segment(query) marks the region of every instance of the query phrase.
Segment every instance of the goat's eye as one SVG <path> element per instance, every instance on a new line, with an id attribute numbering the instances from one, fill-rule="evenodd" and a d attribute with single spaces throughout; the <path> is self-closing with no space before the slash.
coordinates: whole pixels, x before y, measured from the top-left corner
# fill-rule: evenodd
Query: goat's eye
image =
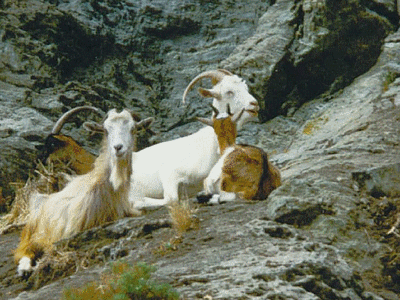
<path id="1" fill-rule="evenodd" d="M 228 97 L 233 97 L 234 93 L 233 91 L 227 91 L 226 94 Z"/>

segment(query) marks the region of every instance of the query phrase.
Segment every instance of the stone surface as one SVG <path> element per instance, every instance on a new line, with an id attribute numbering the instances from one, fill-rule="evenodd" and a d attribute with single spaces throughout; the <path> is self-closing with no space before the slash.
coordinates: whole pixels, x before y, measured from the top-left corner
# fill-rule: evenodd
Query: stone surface
<path id="1" fill-rule="evenodd" d="M 366 190 L 367 192 L 375 197 L 385 196 L 392 197 L 400 197 L 400 163 L 369 169 L 359 172 L 353 172 L 353 178 L 357 181 L 361 188 Z"/>
<path id="2" fill-rule="evenodd" d="M 180 104 L 182 92 L 190 80 L 201 71 L 224 67 L 243 77 L 262 106 L 260 123 L 247 124 L 239 134 L 238 141 L 260 146 L 270 153 L 271 160 L 282 170 L 283 184 L 264 202 L 236 202 L 197 208 L 198 227 L 186 232 L 177 240 L 166 208 L 148 212 L 143 217 L 127 219 L 85 232 L 58 245 L 72 257 L 69 266 L 48 265 L 47 272 L 35 274 L 26 282 L 16 278 L 11 250 L 17 246 L 19 231 L 10 230 L 0 237 L 0 249 L 5 255 L 0 258 L 0 299 L 58 299 L 64 287 L 77 287 L 100 276 L 109 261 L 123 257 L 130 262 L 144 261 L 158 266 L 155 279 L 172 284 L 186 299 L 352 299 L 397 299 L 400 291 L 398 271 L 400 250 L 398 220 L 400 213 L 400 201 L 398 193 L 398 163 L 400 159 L 400 35 L 393 1 L 364 1 L 292 0 L 235 2 L 224 0 L 204 3 L 196 1 L 116 1 L 92 2 L 80 1 L 26 1 L 1 3 L 0 54 L 0 124 L 1 182 L 5 196 L 12 195 L 6 185 L 16 178 L 27 180 L 27 165 L 33 172 L 34 146 L 42 141 L 48 129 L 63 111 L 81 104 L 93 104 L 105 111 L 112 107 L 130 107 L 144 116 L 156 116 L 154 143 L 195 132 L 201 125 L 191 121 L 193 116 L 209 115 L 208 103 L 191 91 L 187 107 Z M 98 144 L 79 129 L 83 121 L 90 116 L 82 115 L 64 129 L 86 146 L 96 148 Z"/>

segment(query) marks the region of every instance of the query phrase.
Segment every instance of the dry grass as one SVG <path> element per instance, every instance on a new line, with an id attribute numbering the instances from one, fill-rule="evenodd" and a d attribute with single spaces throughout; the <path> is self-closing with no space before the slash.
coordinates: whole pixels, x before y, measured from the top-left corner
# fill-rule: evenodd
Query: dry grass
<path id="1" fill-rule="evenodd" d="M 46 194 L 50 194 L 59 191 L 64 188 L 66 184 L 70 181 L 71 177 L 69 174 L 75 175 L 73 171 L 66 165 L 56 167 L 52 162 L 45 167 L 40 161 L 37 166 L 37 170 L 35 170 L 37 177 L 35 181 L 37 191 Z"/>
<path id="2" fill-rule="evenodd" d="M 163 256 L 172 251 L 178 251 L 178 245 L 182 243 L 183 239 L 183 235 L 186 231 L 199 228 L 199 220 L 195 214 L 197 210 L 197 208 L 191 206 L 188 197 L 186 200 L 176 201 L 172 202 L 168 207 L 169 214 L 171 219 L 172 227 L 176 233 L 171 237 L 170 237 L 157 248 L 154 252 L 155 254 Z"/>
<path id="3" fill-rule="evenodd" d="M 171 204 L 168 208 L 170 217 L 171 217 L 173 227 L 178 235 L 182 235 L 185 232 L 190 229 L 196 228 L 198 225 L 198 219 L 194 215 L 196 209 L 191 206 L 189 200 L 185 200 L 181 201 L 176 201 Z"/>
<path id="4" fill-rule="evenodd" d="M 23 187 L 22 184 L 15 184 L 16 188 L 16 195 L 12 205 L 9 213 L 5 215 L 0 218 L 0 234 L 6 233 L 14 228 L 17 228 L 24 225 L 28 217 L 29 213 L 29 199 L 32 194 L 36 191 L 35 186 L 32 182 L 32 180 L 28 180 Z"/>
<path id="5" fill-rule="evenodd" d="M 54 280 L 68 276 L 80 270 L 85 269 L 95 260 L 95 255 L 94 251 L 72 251 L 66 247 L 58 245 L 54 245 L 52 249 L 44 254 L 43 257 L 38 260 L 36 268 L 29 278 L 28 280 L 28 284 L 32 289 L 37 289 Z"/>
<path id="6" fill-rule="evenodd" d="M 38 192 L 48 194 L 56 192 L 63 188 L 69 180 L 69 176 L 64 171 L 70 171 L 65 168 L 63 169 L 56 170 L 52 164 L 45 166 L 39 162 L 36 172 L 36 177 L 28 179 L 26 183 L 14 183 L 16 194 L 11 206 L 10 212 L 0 218 L 0 235 L 8 232 L 14 228 L 22 227 L 26 222 L 29 215 L 29 200 L 33 194 Z"/>

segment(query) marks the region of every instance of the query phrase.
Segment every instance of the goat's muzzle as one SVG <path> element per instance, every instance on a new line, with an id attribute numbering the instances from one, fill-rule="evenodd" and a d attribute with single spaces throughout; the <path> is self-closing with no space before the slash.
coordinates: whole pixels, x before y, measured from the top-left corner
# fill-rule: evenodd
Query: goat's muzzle
<path id="1" fill-rule="evenodd" d="M 127 151 L 126 148 L 125 150 L 122 144 L 116 144 L 118 145 L 114 145 L 114 149 L 116 157 L 119 158 L 123 157 Z"/>
<path id="2" fill-rule="evenodd" d="M 258 102 L 254 101 L 256 102 L 251 102 L 249 107 L 244 110 L 249 114 L 254 117 L 258 117 L 259 112 L 260 108 Z"/>

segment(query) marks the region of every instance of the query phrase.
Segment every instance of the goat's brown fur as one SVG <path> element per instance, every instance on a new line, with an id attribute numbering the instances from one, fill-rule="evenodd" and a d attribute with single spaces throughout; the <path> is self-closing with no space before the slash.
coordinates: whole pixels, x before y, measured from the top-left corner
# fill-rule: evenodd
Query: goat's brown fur
<path id="1" fill-rule="evenodd" d="M 221 183 L 221 190 L 228 192 L 233 192 L 243 199 L 261 200 L 266 198 L 276 188 L 281 185 L 281 177 L 278 169 L 269 162 L 267 153 L 260 148 L 253 146 L 241 144 L 237 144 L 232 152 L 225 158 L 222 170 Z"/>
<path id="2" fill-rule="evenodd" d="M 236 125 L 234 123 L 230 122 L 226 122 L 225 119 L 216 119 L 215 118 L 213 127 L 216 134 L 218 138 L 218 141 L 221 154 L 224 153 L 225 149 L 235 144 L 237 133 Z"/>
<path id="3" fill-rule="evenodd" d="M 211 120 L 200 118 L 198 120 L 208 125 L 213 127 L 218 139 L 221 155 L 229 148 L 231 152 L 225 156 L 222 164 L 219 187 L 221 191 L 233 193 L 244 199 L 251 200 L 259 200 L 266 199 L 272 191 L 281 185 L 281 176 L 279 170 L 269 162 L 267 153 L 262 149 L 254 146 L 242 144 L 236 144 L 236 138 L 237 134 L 236 123 L 240 118 L 241 114 L 232 115 L 228 106 L 228 116 L 223 118 L 218 118 L 218 111 L 213 108 L 216 115 Z M 207 186 L 210 182 L 207 177 L 205 181 L 205 186 L 206 192 L 210 192 Z"/>
<path id="4" fill-rule="evenodd" d="M 66 165 L 78 175 L 86 174 L 93 169 L 96 156 L 87 151 L 75 141 L 71 137 L 64 135 L 53 135 L 52 137 L 60 141 L 64 145 L 51 152 L 47 159 L 47 163 L 54 163 L 57 167 L 57 163 L 61 163 L 64 167 Z"/>

